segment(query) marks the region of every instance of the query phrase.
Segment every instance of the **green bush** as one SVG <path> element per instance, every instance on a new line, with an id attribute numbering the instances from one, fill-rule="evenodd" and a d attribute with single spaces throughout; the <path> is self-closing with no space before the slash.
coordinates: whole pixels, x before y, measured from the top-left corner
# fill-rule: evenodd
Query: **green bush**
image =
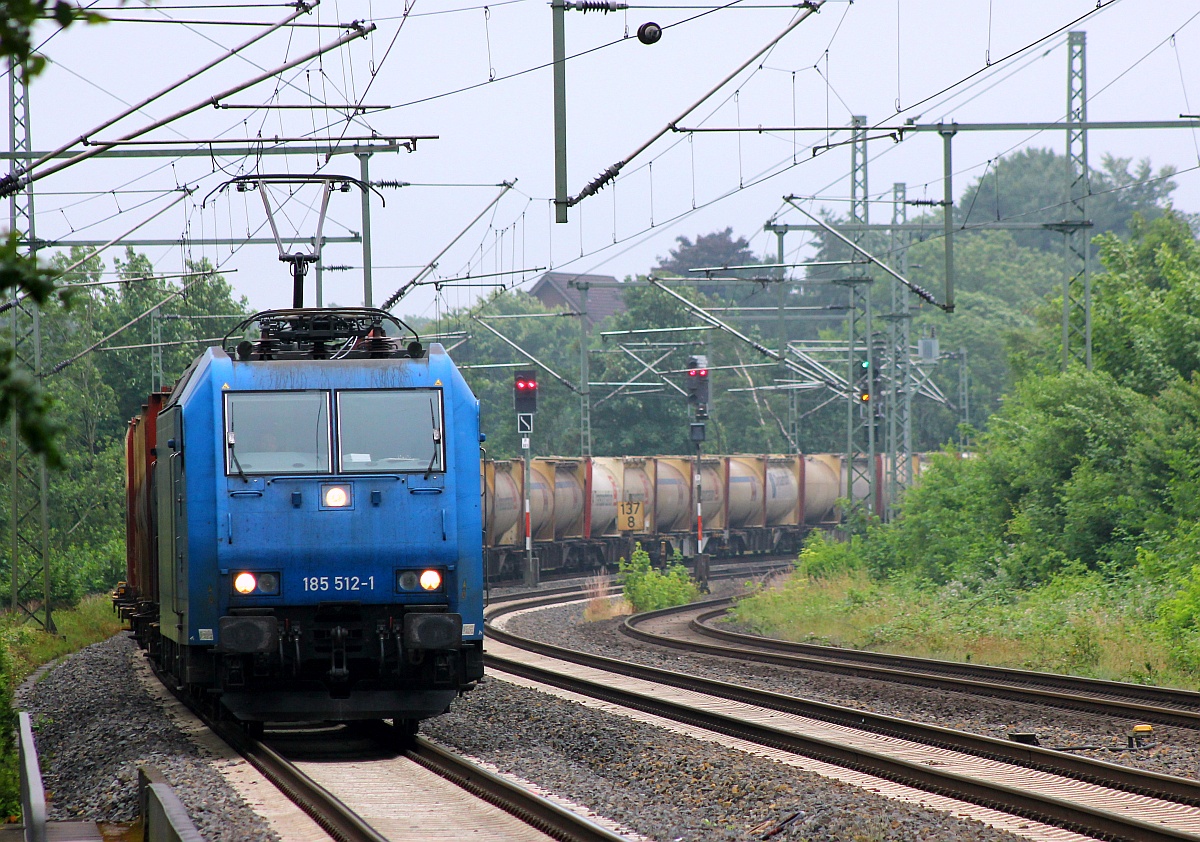
<path id="1" fill-rule="evenodd" d="M 862 543 L 858 536 L 854 536 L 848 541 L 839 541 L 828 538 L 824 532 L 818 529 L 810 533 L 796 561 L 796 568 L 799 573 L 811 579 L 827 579 L 840 575 L 863 570 Z"/>
<path id="2" fill-rule="evenodd" d="M 624 595 L 637 612 L 654 610 L 683 604 L 694 601 L 699 597 L 699 588 L 692 580 L 686 568 L 678 561 L 678 556 L 661 571 L 654 569 L 649 556 L 638 542 L 628 562 L 623 557 L 619 561 L 619 571 L 623 578 Z"/>

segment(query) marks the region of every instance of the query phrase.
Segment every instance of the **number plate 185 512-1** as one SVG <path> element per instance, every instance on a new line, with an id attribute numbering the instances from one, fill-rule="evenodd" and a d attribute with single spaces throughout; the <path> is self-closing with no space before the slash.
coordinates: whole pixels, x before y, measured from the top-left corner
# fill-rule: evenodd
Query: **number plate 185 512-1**
<path id="1" fill-rule="evenodd" d="M 375 590 L 376 576 L 351 576 L 303 576 L 303 587 L 306 592 L 318 592 L 333 591 L 350 592 Z"/>

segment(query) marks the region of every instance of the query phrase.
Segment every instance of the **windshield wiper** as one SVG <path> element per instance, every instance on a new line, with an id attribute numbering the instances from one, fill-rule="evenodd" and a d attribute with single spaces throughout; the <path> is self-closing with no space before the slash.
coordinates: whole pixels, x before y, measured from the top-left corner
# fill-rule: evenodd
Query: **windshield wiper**
<path id="1" fill-rule="evenodd" d="M 432 472 L 434 464 L 438 459 L 440 438 L 439 431 L 436 424 L 436 416 L 432 399 L 430 402 L 431 418 L 431 426 L 434 446 L 430 461 L 424 474 L 423 480 L 428 481 Z"/>
<path id="2" fill-rule="evenodd" d="M 235 444 L 236 440 L 234 431 L 230 430 L 228 437 L 228 447 L 230 454 L 239 476 L 245 484 L 249 483 L 248 479 L 237 457 Z"/>

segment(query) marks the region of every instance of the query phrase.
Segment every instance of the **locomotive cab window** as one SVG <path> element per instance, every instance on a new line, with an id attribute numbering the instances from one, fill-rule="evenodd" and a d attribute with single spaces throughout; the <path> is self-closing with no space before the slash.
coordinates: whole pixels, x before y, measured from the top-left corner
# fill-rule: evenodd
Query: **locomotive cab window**
<path id="1" fill-rule="evenodd" d="M 381 391 L 342 391 L 338 393 L 338 415 L 340 472 L 347 473 L 405 471 L 444 472 L 441 389 L 410 389 Z"/>
<path id="2" fill-rule="evenodd" d="M 287 474 L 328 473 L 330 469 L 330 438 L 329 393 L 322 391 L 298 392 L 246 392 L 226 394 L 226 471 L 227 475 L 250 474 Z"/>

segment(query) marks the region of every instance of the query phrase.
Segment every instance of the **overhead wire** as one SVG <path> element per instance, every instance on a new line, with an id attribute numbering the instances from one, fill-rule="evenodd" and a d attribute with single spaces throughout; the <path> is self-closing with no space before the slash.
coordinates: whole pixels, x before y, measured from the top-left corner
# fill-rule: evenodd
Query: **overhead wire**
<path id="1" fill-rule="evenodd" d="M 1172 39 L 1172 45 L 1180 78 L 1181 88 L 1187 113 L 1193 113 L 1191 109 L 1184 72 L 1175 39 L 1173 34 Z M 1193 128 L 1191 134 L 1197 158 L 1197 162 L 1200 163 L 1200 142 L 1197 141 L 1197 131 Z"/>
<path id="2" fill-rule="evenodd" d="M 1109 2 L 1098 4 L 1097 8 L 1092 10 L 1066 25 L 1057 29 L 1049 35 L 1040 38 L 1023 48 L 1012 52 L 992 63 L 993 67 L 1002 63 L 1015 56 L 1019 55 L 1034 46 L 1044 43 L 1047 39 L 1097 12 L 1102 11 L 1120 0 L 1109 0 Z M 601 267 L 610 260 L 634 248 L 656 233 L 649 227 L 621 239 L 621 242 L 628 242 L 637 239 L 630 246 L 585 270 L 584 274 L 592 272 Z M 685 211 L 669 219 L 666 223 L 660 222 L 657 227 L 685 218 L 694 212 L 707 206 L 723 200 L 729 196 L 741 191 L 741 189 L 735 189 L 722 194 L 707 202 L 702 203 L 699 207 Z M 1094 195 L 1098 195 L 1158 181 L 1172 176 L 1158 176 L 1124 185 L 1104 191 L 1099 191 Z M 574 264 L 586 256 L 594 256 L 608 250 L 612 245 L 606 245 L 578 258 L 570 259 L 556 266 L 560 269 Z M 747 185 L 746 189 L 781 174 L 792 167 L 786 167 L 778 173 L 769 173 Z M 968 81 L 980 75 L 980 71 L 974 71 L 961 81 Z M 1034 213 L 1062 206 L 1060 203 L 1026 213 Z M 919 104 L 931 101 L 939 94 L 934 94 L 920 100 Z M 1173 175 L 1200 169 L 1199 165 L 1179 171 Z M 947 93 L 956 87 L 952 85 L 944 88 L 939 93 Z M 1027 214 L 1020 214 L 1005 219 L 1016 218 Z M 975 169 L 980 165 L 974 165 L 969 169 Z M 938 238 L 942 235 L 935 234 L 933 238 Z M 831 183 L 842 180 L 844 176 Z"/>
<path id="3" fill-rule="evenodd" d="M 1200 16 L 1200 10 L 1190 16 L 1186 21 L 1175 29 L 1164 39 L 1135 61 L 1124 70 L 1094 93 L 1089 95 L 1089 102 L 1092 98 L 1097 97 L 1109 88 L 1169 42 L 1173 42 L 1175 36 Z"/>
<path id="4" fill-rule="evenodd" d="M 399 109 L 457 95 L 484 87 L 494 83 L 502 82 L 552 67 L 554 62 L 550 61 L 498 76 L 493 80 L 467 85 L 394 105 L 393 109 Z M 731 0 L 731 2 L 705 10 L 696 15 L 662 26 L 663 31 L 687 24 L 713 13 L 731 8 L 740 4 L 742 0 Z M 569 62 L 630 41 L 629 37 L 622 37 L 580 51 L 567 56 L 564 61 Z"/>
<path id="5" fill-rule="evenodd" d="M 1010 52 L 990 65 L 986 64 L 961 79 L 898 110 L 897 114 L 908 112 L 927 103 L 956 88 L 963 83 L 989 71 L 995 65 L 1004 63 L 1034 48 L 1061 33 L 1067 31 L 1071 28 L 1121 2 L 1123 0 L 1096 0 L 1095 6 L 1079 16 L 1031 42 Z M 874 129 L 879 128 L 883 123 L 870 127 Z"/>
<path id="6" fill-rule="evenodd" d="M 704 202 L 699 206 L 702 207 L 706 206 L 712 203 L 708 202 Z M 664 223 L 660 222 L 655 228 L 661 228 L 661 226 L 666 223 Z M 622 242 L 626 241 L 629 239 L 627 238 L 622 238 Z M 752 184 L 748 184 L 747 187 L 753 186 Z M 500 5 L 498 4 L 492 4 L 495 5 Z M 739 191 L 733 191 L 736 192 L 741 192 Z M 574 261 L 568 261 L 570 262 L 568 263 L 572 262 Z"/>
<path id="7" fill-rule="evenodd" d="M 1091 10 L 1070 23 L 1056 30 L 1048 36 L 1044 36 L 1020 49 L 1012 52 L 988 66 L 984 68 L 984 70 L 988 69 L 1024 52 L 1032 47 L 1045 42 L 1047 38 L 1059 33 L 1064 29 L 1074 25 L 1081 20 L 1099 11 L 1102 11 L 1112 5 L 1113 5 L 1120 0 L 1109 0 L 1109 3 L 1098 3 L 1096 8 Z M 982 94 L 984 91 L 989 90 L 993 87 L 1017 72 L 1033 63 L 1035 61 L 1045 57 L 1054 47 L 1038 56 L 1034 57 L 1024 65 L 1015 69 L 1005 76 L 989 85 L 989 86 L 971 98 L 973 99 Z M 1038 132 L 1034 132 L 1025 139 L 1016 143 L 1006 151 L 995 157 L 998 159 L 1002 155 L 1007 154 L 1017 147 L 1025 144 L 1031 139 L 1041 133 L 1040 131 Z M 961 81 L 967 81 L 979 75 L 984 71 L 980 70 L 969 75 L 955 85 L 952 85 L 942 89 L 939 93 L 945 93 L 957 87 L 957 84 L 961 84 Z M 959 175 L 976 169 L 982 164 L 975 164 L 958 171 L 954 174 Z M 1089 101 L 1095 96 L 1107 89 L 1117 79 L 1113 79 L 1109 84 L 1104 86 L 1100 91 L 1088 97 Z M 1132 68 L 1141 62 L 1145 57 L 1137 60 L 1132 66 L 1121 73 L 1117 78 L 1119 78 L 1129 72 Z M 1196 13 L 1175 31 L 1178 31 L 1191 22 L 1196 17 L 1200 16 L 1200 13 Z M 848 112 L 850 108 L 835 90 L 834 93 L 846 108 Z M 921 100 L 918 104 L 930 101 L 939 94 L 935 94 Z M 1153 49 L 1159 49 L 1163 44 L 1167 43 L 1170 39 L 1166 39 Z M 974 82 L 967 87 L 968 90 L 973 87 L 979 84 L 979 82 Z M 962 92 L 951 93 L 950 99 L 961 94 Z M 894 146 L 888 148 L 883 154 L 885 154 L 895 148 Z M 906 110 L 910 109 L 915 106 L 909 106 Z M 844 177 L 840 177 L 838 181 L 843 180 Z M 1200 160 L 1200 154 L 1198 154 L 1198 160 Z M 990 164 L 992 159 L 988 159 Z M 826 73 L 821 75 L 825 77 Z M 827 125 L 830 123 L 827 119 Z M 763 133 L 767 135 L 772 133 Z M 830 86 L 827 90 L 832 88 Z"/>

